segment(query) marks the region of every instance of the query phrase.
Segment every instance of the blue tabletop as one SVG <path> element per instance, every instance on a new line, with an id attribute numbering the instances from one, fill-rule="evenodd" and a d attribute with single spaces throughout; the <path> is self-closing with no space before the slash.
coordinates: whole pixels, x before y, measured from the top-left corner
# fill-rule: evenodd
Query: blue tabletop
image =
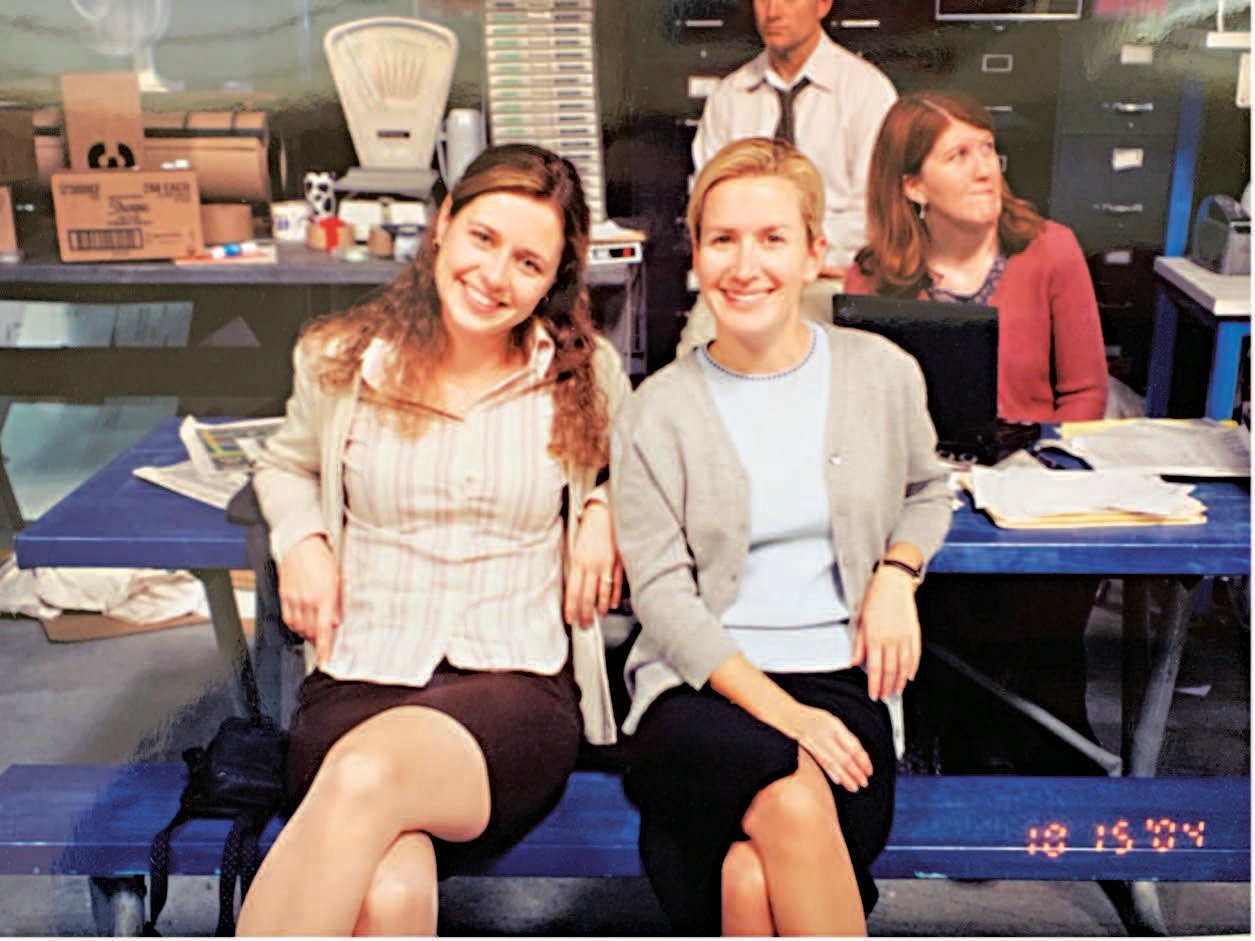
<path id="1" fill-rule="evenodd" d="M 164 422 L 14 537 L 19 566 L 76 566 L 245 569 L 244 528 L 227 522 L 222 511 L 173 493 L 134 476 L 132 470 L 141 465 L 175 463 L 187 456 L 177 436 L 178 418 Z M 964 497 L 943 548 L 932 561 L 929 571 L 956 573 L 1020 573 L 1126 575 L 1249 575 L 1251 552 L 1249 479 L 1200 482 L 1194 493 L 1207 506 L 1207 523 L 1188 526 L 1133 526 L 1025 531 L 998 529 Z"/>

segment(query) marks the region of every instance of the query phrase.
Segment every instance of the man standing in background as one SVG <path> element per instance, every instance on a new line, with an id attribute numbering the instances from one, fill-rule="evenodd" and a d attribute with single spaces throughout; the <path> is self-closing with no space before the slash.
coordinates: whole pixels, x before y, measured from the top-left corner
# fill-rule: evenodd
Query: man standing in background
<path id="1" fill-rule="evenodd" d="M 727 142 L 751 136 L 782 137 L 813 161 L 823 177 L 825 196 L 824 232 L 829 242 L 820 279 L 803 293 L 803 312 L 809 319 L 831 322 L 831 296 L 840 291 L 842 274 L 864 242 L 864 193 L 871 150 L 883 117 L 898 97 L 892 83 L 879 69 L 833 42 L 825 33 L 821 23 L 831 10 L 832 0 L 753 0 L 755 25 L 765 47 L 761 53 L 721 81 L 707 99 L 692 150 L 696 172 Z M 682 334 L 678 354 L 713 338 L 713 320 L 699 299 Z"/>

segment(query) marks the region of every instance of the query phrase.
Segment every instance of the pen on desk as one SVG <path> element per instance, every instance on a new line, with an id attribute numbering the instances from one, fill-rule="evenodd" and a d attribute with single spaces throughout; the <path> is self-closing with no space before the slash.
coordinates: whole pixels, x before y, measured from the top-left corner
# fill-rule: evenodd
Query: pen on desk
<path id="1" fill-rule="evenodd" d="M 235 257 L 254 252 L 258 249 L 258 245 L 255 240 L 211 246 L 209 253 L 214 259 L 221 259 L 231 257 Z"/>

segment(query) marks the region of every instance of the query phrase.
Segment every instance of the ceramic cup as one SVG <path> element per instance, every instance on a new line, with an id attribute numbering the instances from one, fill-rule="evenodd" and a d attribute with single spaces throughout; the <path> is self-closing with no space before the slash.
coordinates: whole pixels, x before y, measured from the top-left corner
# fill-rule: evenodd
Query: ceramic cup
<path id="1" fill-rule="evenodd" d="M 287 242 L 304 242 L 306 238 L 306 231 L 310 216 L 310 207 L 304 200 L 289 200 L 271 204 L 272 235 L 275 240 Z"/>

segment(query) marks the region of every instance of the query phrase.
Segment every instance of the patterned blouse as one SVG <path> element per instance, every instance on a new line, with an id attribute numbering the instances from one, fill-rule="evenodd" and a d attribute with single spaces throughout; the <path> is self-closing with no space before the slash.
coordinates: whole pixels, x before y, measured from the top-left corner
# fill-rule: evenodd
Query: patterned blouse
<path id="1" fill-rule="evenodd" d="M 557 673 L 569 656 L 561 610 L 563 562 L 562 465 L 547 452 L 554 406 L 550 387 L 542 381 L 554 352 L 552 340 L 539 331 L 529 362 L 481 395 L 461 418 L 436 412 L 417 438 L 397 433 L 365 395 L 356 404 L 345 459 L 346 521 L 343 556 L 343 615 L 325 671 L 338 678 L 410 685 L 423 685 L 443 658 L 456 666 L 473 669 L 516 669 L 545 674 Z M 371 385 L 371 366 L 366 363 L 362 379 Z"/>

